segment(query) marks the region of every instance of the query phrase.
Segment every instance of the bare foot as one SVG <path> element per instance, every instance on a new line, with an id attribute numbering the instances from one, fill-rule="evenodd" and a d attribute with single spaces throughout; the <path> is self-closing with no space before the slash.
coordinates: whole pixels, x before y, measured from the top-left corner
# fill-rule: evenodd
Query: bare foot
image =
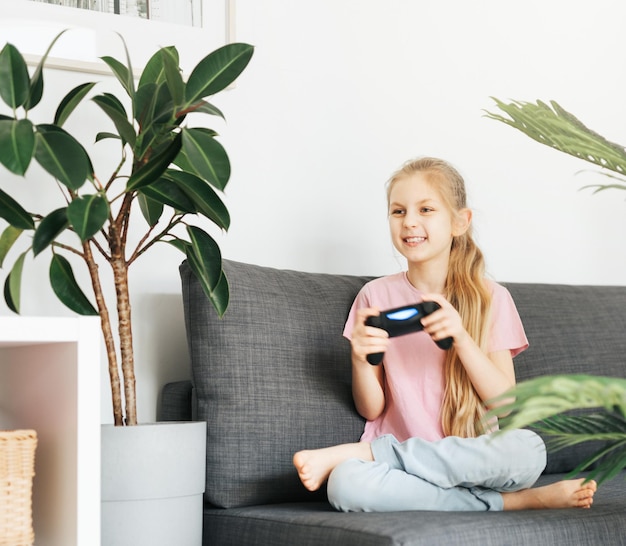
<path id="1" fill-rule="evenodd" d="M 314 491 L 320 488 L 327 479 L 333 469 L 339 464 L 344 461 L 352 458 L 356 458 L 369 461 L 373 460 L 370 444 L 366 442 L 358 442 L 360 443 L 345 444 L 313 450 L 305 450 L 296 453 L 293 458 L 293 463 L 297 470 L 301 481 L 308 491 Z"/>
<path id="2" fill-rule="evenodd" d="M 592 480 L 583 484 L 584 479 L 576 479 L 574 480 L 565 480 L 537 488 L 532 488 L 510 493 L 503 493 L 504 510 L 540 509 L 553 508 L 590 508 L 593 502 L 593 497 L 597 489 L 597 483 Z"/>

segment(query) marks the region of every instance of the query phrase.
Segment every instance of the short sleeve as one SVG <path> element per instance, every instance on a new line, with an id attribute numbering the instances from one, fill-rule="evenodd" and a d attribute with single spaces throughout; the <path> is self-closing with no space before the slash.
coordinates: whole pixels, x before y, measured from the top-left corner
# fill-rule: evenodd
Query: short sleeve
<path id="1" fill-rule="evenodd" d="M 513 299 L 509 291 L 501 285 L 493 283 L 492 304 L 492 315 L 491 317 L 492 325 L 488 352 L 493 352 L 510 349 L 512 357 L 514 357 L 523 351 L 529 346 L 522 322 Z"/>

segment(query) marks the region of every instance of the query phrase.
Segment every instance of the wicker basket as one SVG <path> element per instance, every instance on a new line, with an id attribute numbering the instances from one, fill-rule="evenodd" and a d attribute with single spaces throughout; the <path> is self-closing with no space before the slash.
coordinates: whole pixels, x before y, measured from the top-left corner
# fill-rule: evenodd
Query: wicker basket
<path id="1" fill-rule="evenodd" d="M 34 533 L 32 523 L 32 481 L 34 474 L 35 451 L 37 442 L 36 432 L 32 430 L 17 430 L 13 431 L 0 431 L 0 546 L 31 546 L 34 541 Z"/>

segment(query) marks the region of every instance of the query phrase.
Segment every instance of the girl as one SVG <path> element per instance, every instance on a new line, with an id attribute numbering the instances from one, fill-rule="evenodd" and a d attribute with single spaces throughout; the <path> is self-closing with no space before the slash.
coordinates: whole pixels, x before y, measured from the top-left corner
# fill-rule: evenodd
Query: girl
<path id="1" fill-rule="evenodd" d="M 361 442 L 295 453 L 293 462 L 306 489 L 316 490 L 328 479 L 328 499 L 337 510 L 348 511 L 447 510 L 505 510 L 537 508 L 591 507 L 597 484 L 572 479 L 530 489 L 546 465 L 545 447 L 539 436 L 525 429 L 493 435 L 480 427 L 486 401 L 501 395 L 515 384 L 513 357 L 529 346 L 517 310 L 507 289 L 484 278 L 484 258 L 471 237 L 472 211 L 467 208 L 464 181 L 458 172 L 446 162 L 432 158 L 422 158 L 405 164 L 389 181 L 387 190 L 390 231 L 394 246 L 409 262 L 406 272 L 374 280 L 364 286 L 354 302 L 343 333 L 351 341 L 353 395 L 357 411 L 367 420 Z M 390 339 L 386 331 L 365 325 L 365 319 L 384 310 L 421 301 L 435 301 L 442 308 L 421 320 L 425 331 Z M 383 365 L 373 366 L 365 360 L 370 353 L 384 353 Z M 453 347 L 444 352 L 432 341 L 452 337 Z"/>

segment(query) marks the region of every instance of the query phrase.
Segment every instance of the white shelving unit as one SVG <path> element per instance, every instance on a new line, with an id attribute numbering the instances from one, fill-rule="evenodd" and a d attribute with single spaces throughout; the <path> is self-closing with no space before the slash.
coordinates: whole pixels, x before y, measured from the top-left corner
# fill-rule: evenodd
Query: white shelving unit
<path id="1" fill-rule="evenodd" d="M 27 428 L 37 430 L 38 442 L 33 490 L 33 520 L 36 544 L 46 546 L 93 546 L 100 543 L 100 330 L 98 317 L 57 318 L 47 317 L 0 317 L 0 429 Z"/>

